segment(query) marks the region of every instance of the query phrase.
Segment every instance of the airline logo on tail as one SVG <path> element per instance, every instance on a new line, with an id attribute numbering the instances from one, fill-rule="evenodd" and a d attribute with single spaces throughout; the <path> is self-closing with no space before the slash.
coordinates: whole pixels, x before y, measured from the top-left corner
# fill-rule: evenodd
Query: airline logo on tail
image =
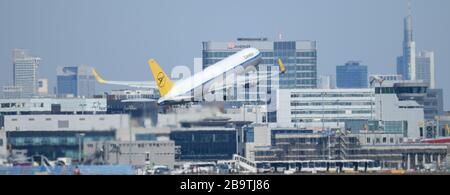
<path id="1" fill-rule="evenodd" d="M 148 63 L 153 75 L 154 79 L 155 80 L 158 87 L 159 88 L 160 96 L 163 97 L 171 90 L 174 84 L 169 78 L 159 65 L 154 59 L 150 59 L 149 61 L 148 59 Z"/>
<path id="2" fill-rule="evenodd" d="M 163 72 L 159 72 L 157 76 L 157 83 L 158 87 L 162 88 L 163 86 L 164 88 L 165 81 L 165 77 Z"/>

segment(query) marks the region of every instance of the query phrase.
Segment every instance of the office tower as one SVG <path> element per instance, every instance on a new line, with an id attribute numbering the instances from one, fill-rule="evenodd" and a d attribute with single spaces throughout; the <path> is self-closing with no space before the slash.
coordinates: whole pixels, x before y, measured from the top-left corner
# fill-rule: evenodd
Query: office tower
<path id="1" fill-rule="evenodd" d="M 403 55 L 398 57 L 397 60 L 397 74 L 403 75 L 402 76 L 404 80 L 416 80 L 416 46 L 413 37 L 412 18 L 410 5 L 409 8 L 409 13 L 407 17 L 405 17 L 404 22 L 404 30 L 403 51 Z"/>
<path id="2" fill-rule="evenodd" d="M 40 58 L 31 56 L 26 50 L 20 49 L 13 49 L 13 74 L 14 86 L 21 88 L 22 92 L 21 96 L 26 97 L 31 97 L 37 95 L 38 83 L 38 68 L 41 60 Z"/>
<path id="3" fill-rule="evenodd" d="M 47 79 L 41 78 L 43 79 L 38 79 L 38 91 L 37 89 L 39 96 L 44 96 L 48 95 L 48 79 Z"/>
<path id="4" fill-rule="evenodd" d="M 257 68 L 259 73 L 269 73 L 280 70 L 279 69 L 276 59 L 281 58 L 286 66 L 286 73 L 270 80 L 265 84 L 259 84 L 258 92 L 254 93 L 246 91 L 244 101 L 255 101 L 264 100 L 263 95 L 270 95 L 272 93 L 271 89 L 281 88 L 285 89 L 304 88 L 317 88 L 317 56 L 316 41 L 270 41 L 266 38 L 238 38 L 237 41 L 225 42 L 221 42 L 213 41 L 203 42 L 203 69 L 243 49 L 252 47 L 261 51 L 263 60 Z M 263 85 L 268 88 L 266 90 L 261 89 Z M 243 99 L 241 98 L 234 98 L 232 100 Z"/>
<path id="5" fill-rule="evenodd" d="M 9 99 L 13 99 L 22 98 L 23 96 L 23 94 L 22 87 L 14 86 L 3 86 L 2 89 L 2 93 L 1 98 Z"/>
<path id="6" fill-rule="evenodd" d="M 368 79 L 367 74 L 368 76 L 367 66 L 360 64 L 360 62 L 354 61 L 350 61 L 345 64 L 346 65 L 341 65 L 336 67 L 336 82 L 337 88 L 367 88 L 368 86 Z"/>
<path id="7" fill-rule="evenodd" d="M 435 119 L 435 117 L 444 114 L 444 104 L 443 89 L 429 89 L 428 88 L 426 97 L 423 98 L 423 102 L 420 103 L 424 106 L 424 112 L 425 120 L 430 121 L 436 120 Z"/>
<path id="8" fill-rule="evenodd" d="M 336 80 L 334 76 L 332 75 L 320 75 L 319 77 L 318 75 L 317 88 L 320 89 L 334 89 L 336 88 L 336 84 L 335 82 Z"/>
<path id="9" fill-rule="evenodd" d="M 428 51 L 421 51 L 423 52 L 419 52 L 416 58 L 416 78 L 417 80 L 421 80 L 428 84 L 431 89 L 433 89 L 436 87 L 435 74 L 435 67 L 434 52 Z"/>
<path id="10" fill-rule="evenodd" d="M 91 72 L 91 68 L 85 65 L 79 66 L 57 67 L 57 92 L 58 96 L 65 96 L 70 95 L 82 97 L 92 97 L 95 93 L 95 78 Z"/>

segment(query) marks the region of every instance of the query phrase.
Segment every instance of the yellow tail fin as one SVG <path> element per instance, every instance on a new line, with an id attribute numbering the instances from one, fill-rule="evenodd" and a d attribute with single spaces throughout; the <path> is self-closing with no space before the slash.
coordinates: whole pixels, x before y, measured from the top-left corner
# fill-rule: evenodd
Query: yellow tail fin
<path id="1" fill-rule="evenodd" d="M 286 69 L 284 64 L 281 59 L 280 57 L 278 60 L 279 67 L 280 69 L 280 73 L 282 74 L 286 72 Z"/>
<path id="2" fill-rule="evenodd" d="M 159 65 L 154 59 L 150 59 L 149 61 L 148 59 L 148 63 L 152 72 L 153 76 L 157 86 L 158 86 L 160 94 L 161 97 L 165 96 L 171 89 L 173 86 L 173 81 L 170 80 L 170 79 L 162 69 Z"/>
<path id="3" fill-rule="evenodd" d="M 97 81 L 98 82 L 104 84 L 102 83 L 106 83 L 106 82 L 97 72 L 95 68 L 92 68 L 91 73 L 92 71 L 92 73 L 95 77 Z"/>

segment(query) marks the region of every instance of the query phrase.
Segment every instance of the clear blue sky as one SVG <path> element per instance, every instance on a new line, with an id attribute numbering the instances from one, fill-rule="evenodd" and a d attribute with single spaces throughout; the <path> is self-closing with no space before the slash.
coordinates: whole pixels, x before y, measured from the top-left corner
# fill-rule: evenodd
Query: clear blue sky
<path id="1" fill-rule="evenodd" d="M 155 57 L 167 70 L 176 65 L 191 65 L 194 57 L 201 57 L 202 42 L 207 40 L 230 41 L 242 36 L 267 37 L 274 40 L 281 31 L 285 40 L 316 40 L 318 44 L 318 64 L 319 74 L 334 74 L 335 66 L 350 60 L 362 60 L 369 68 L 369 73 L 395 73 L 395 57 L 401 54 L 402 34 L 402 20 L 406 13 L 406 0 L 267 0 L 219 0 L 132 0 L 126 1 L 110 0 L 0 0 L 0 85 L 12 83 L 12 73 L 11 50 L 15 48 L 27 48 L 35 55 L 43 59 L 40 69 L 41 76 L 49 78 L 51 87 L 55 85 L 55 74 L 57 65 L 68 65 L 87 64 L 96 67 L 105 77 L 123 80 L 148 80 L 152 78 L 146 63 L 148 58 Z M 437 76 L 437 86 L 444 88 L 445 99 L 449 100 L 450 88 L 450 52 L 450 0 L 413 0 L 414 33 L 417 49 L 433 50 L 436 54 Z M 446 109 L 450 108 L 447 100 Z"/>

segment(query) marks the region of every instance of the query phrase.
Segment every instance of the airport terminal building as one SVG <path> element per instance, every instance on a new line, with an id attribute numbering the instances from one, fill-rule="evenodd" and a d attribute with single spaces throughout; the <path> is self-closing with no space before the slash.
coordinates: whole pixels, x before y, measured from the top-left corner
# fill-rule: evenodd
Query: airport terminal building
<path id="1" fill-rule="evenodd" d="M 404 136 L 410 138 L 432 138 L 441 135 L 436 132 L 430 132 L 426 130 L 429 125 L 425 122 L 425 107 L 429 108 L 433 112 L 438 113 L 438 106 L 431 107 L 424 104 L 429 99 L 434 100 L 437 98 L 428 98 L 426 94 L 429 94 L 427 86 L 423 82 L 407 81 L 386 81 L 379 87 L 377 83 L 373 88 L 361 89 L 281 89 L 276 91 L 275 96 L 272 100 L 273 103 L 269 105 L 267 116 L 269 122 L 275 124 L 279 127 L 305 127 L 317 130 L 341 128 L 352 126 L 359 120 L 370 121 L 376 120 L 384 122 L 378 126 L 388 129 L 391 125 L 398 126 L 403 126 L 402 130 L 394 130 L 398 133 L 403 133 Z"/>

